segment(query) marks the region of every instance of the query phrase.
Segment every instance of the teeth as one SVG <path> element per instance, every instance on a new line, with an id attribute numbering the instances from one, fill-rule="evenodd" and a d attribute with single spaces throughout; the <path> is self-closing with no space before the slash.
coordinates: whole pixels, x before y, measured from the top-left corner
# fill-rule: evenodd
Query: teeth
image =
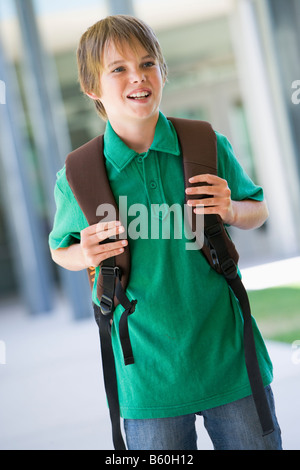
<path id="1" fill-rule="evenodd" d="M 129 95 L 129 98 L 137 98 L 146 97 L 150 94 L 147 92 L 137 92 L 139 93 Z"/>

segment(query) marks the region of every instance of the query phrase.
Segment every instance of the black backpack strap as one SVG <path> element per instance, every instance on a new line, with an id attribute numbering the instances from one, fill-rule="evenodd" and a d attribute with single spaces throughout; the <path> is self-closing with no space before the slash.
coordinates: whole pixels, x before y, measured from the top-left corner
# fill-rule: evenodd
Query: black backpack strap
<path id="1" fill-rule="evenodd" d="M 244 286 L 238 274 L 234 279 L 226 279 L 236 297 L 239 301 L 244 319 L 244 352 L 247 371 L 254 401 L 259 419 L 261 424 L 263 436 L 267 435 L 274 431 L 274 425 L 268 401 L 266 395 L 260 371 L 256 351 L 252 323 L 252 319 L 250 306 L 248 296 Z"/>
<path id="2" fill-rule="evenodd" d="M 126 450 L 126 447 L 123 438 L 120 425 L 120 413 L 119 404 L 117 383 L 115 363 L 111 339 L 111 328 L 112 314 L 108 315 L 103 315 L 99 307 L 94 304 L 94 310 L 95 318 L 99 328 L 100 344 L 101 348 L 102 366 L 103 375 L 109 410 L 112 427 L 112 432 L 113 442 L 115 450 Z"/>
<path id="3" fill-rule="evenodd" d="M 257 357 L 252 324 L 251 310 L 248 295 L 239 275 L 236 263 L 228 251 L 221 226 L 222 224 L 217 216 L 211 215 L 206 216 L 205 235 L 210 250 L 214 252 L 214 257 L 215 269 L 222 272 L 228 284 L 232 290 L 240 305 L 244 322 L 244 351 L 246 367 L 254 401 L 264 436 L 271 433 L 274 429 L 274 424 L 265 391 L 260 371 Z"/>
<path id="4" fill-rule="evenodd" d="M 115 260 L 113 256 L 103 262 L 101 268 L 101 273 L 103 280 L 103 291 L 100 303 L 100 309 L 103 316 L 112 316 L 114 309 L 114 297 L 116 296 L 119 302 L 123 306 L 124 310 L 119 321 L 119 334 L 125 365 L 129 365 L 134 363 L 134 358 L 129 334 L 128 323 L 128 316 L 134 313 L 137 300 L 130 301 L 125 292 L 121 282 L 121 269 L 115 265 Z M 117 284 L 115 284 L 115 280 L 117 280 Z"/>

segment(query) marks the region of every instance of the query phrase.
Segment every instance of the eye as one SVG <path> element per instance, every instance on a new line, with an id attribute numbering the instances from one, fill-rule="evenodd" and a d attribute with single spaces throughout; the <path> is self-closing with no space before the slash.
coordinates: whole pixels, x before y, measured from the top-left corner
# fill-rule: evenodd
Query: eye
<path id="1" fill-rule="evenodd" d="M 143 66 L 143 67 L 147 68 L 152 67 L 156 64 L 155 63 L 154 61 L 148 61 L 144 63 Z"/>
<path id="2" fill-rule="evenodd" d="M 122 66 L 120 66 L 118 67 L 111 72 L 113 73 L 119 73 L 125 70 L 126 69 Z"/>

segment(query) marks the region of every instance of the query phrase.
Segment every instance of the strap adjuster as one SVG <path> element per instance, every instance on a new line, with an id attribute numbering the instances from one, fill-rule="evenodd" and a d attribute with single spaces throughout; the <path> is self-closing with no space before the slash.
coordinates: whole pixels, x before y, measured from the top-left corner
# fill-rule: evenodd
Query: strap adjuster
<path id="1" fill-rule="evenodd" d="M 217 236 L 221 235 L 222 231 L 222 227 L 221 224 L 217 223 L 218 224 L 215 224 L 205 228 L 205 233 L 208 238 L 209 239 L 214 237 Z"/>
<path id="2" fill-rule="evenodd" d="M 113 267 L 109 266 L 102 266 L 100 272 L 102 276 L 112 276 L 120 278 L 121 276 L 121 271 L 119 267 L 117 266 Z"/>
<path id="3" fill-rule="evenodd" d="M 101 298 L 100 305 L 101 313 L 105 316 L 109 315 L 112 313 L 113 309 L 113 300 L 104 294 L 103 294 Z"/>
<path id="4" fill-rule="evenodd" d="M 221 268 L 223 273 L 226 278 L 227 279 L 232 280 L 236 278 L 237 274 L 237 267 L 233 259 L 231 258 L 229 258 L 221 264 Z"/>

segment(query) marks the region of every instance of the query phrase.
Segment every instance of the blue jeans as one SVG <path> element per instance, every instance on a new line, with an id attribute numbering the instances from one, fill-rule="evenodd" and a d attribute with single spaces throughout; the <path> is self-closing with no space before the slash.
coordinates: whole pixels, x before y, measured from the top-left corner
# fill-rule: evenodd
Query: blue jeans
<path id="1" fill-rule="evenodd" d="M 209 435 L 215 450 L 282 450 L 281 435 L 280 429 L 276 418 L 274 401 L 271 387 L 267 386 L 266 391 L 273 418 L 275 429 L 271 434 L 263 437 L 252 396 L 247 397 L 237 401 L 194 414 L 168 418 L 150 419 L 124 419 L 124 425 L 128 450 L 197 450 L 197 437 L 195 425 L 196 415 L 201 415 L 204 419 L 204 425 Z"/>

